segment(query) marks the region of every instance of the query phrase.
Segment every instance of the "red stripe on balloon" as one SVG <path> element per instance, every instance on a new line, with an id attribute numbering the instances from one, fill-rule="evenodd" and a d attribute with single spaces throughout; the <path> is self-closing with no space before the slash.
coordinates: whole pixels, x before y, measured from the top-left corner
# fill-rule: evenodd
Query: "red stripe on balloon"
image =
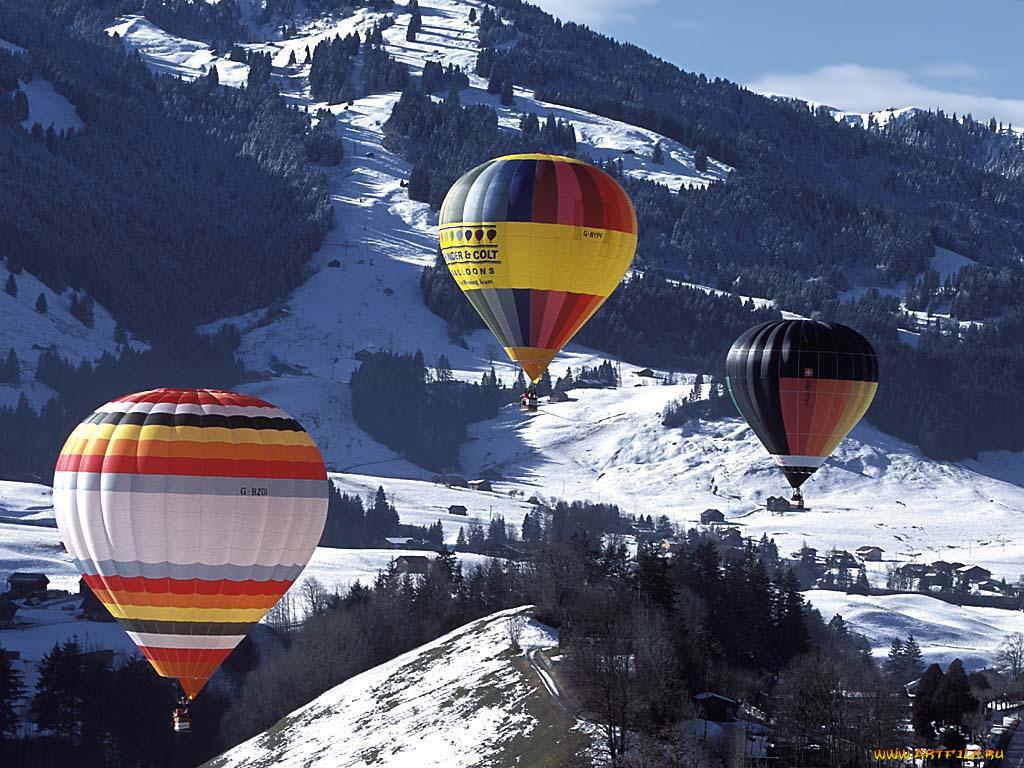
<path id="1" fill-rule="evenodd" d="M 538 160 L 535 173 L 532 212 L 531 217 L 533 223 L 557 223 L 558 219 L 557 173 L 555 169 L 555 163 L 549 160 Z"/>
<path id="2" fill-rule="evenodd" d="M 557 205 L 557 224 L 576 226 L 583 226 L 583 202 L 579 182 L 571 164 L 564 162 L 554 162 L 556 174 L 558 198 Z"/>
<path id="3" fill-rule="evenodd" d="M 320 462 L 297 462 L 230 459 L 208 459 L 179 457 L 98 455 L 62 454 L 58 459 L 56 470 L 74 472 L 100 472 L 116 474 L 144 474 L 223 477 L 324 480 L 326 476 L 324 465 Z"/>
<path id="4" fill-rule="evenodd" d="M 291 580 L 273 580 L 259 581 L 255 580 L 235 581 L 226 579 L 216 580 L 132 577 L 85 575 L 84 580 L 91 589 L 99 590 L 159 594 L 163 593 L 238 596 L 266 596 L 282 594 L 293 584 Z"/>

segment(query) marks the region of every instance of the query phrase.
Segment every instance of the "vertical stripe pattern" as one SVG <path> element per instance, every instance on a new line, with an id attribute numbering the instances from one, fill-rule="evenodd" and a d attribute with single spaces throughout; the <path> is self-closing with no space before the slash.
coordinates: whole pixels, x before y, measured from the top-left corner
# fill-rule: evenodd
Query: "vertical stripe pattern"
<path id="1" fill-rule="evenodd" d="M 325 525 L 328 489 L 323 461 L 312 439 L 287 413 L 257 398 L 218 390 L 159 389 L 124 396 L 97 409 L 72 432 L 59 456 L 54 476 L 54 506 L 61 537 L 87 583 L 162 676 L 178 678 L 188 697 L 194 697 L 230 652 L 291 586 L 311 556 Z"/>
<path id="2" fill-rule="evenodd" d="M 747 331 L 738 338 L 729 351 L 726 364 L 728 390 L 737 408 L 782 469 L 791 485 L 796 489 L 822 464 L 865 413 L 873 398 L 878 386 L 878 361 L 869 343 L 860 333 L 844 325 L 806 320 L 784 320 L 765 323 Z"/>
<path id="3" fill-rule="evenodd" d="M 441 208 L 439 233 L 442 255 L 461 289 L 512 359 L 520 363 L 532 380 L 537 381 L 553 357 L 572 338 L 618 285 L 633 259 L 637 240 L 637 220 L 631 201 L 615 180 L 599 169 L 571 158 L 539 154 L 509 156 L 491 160 L 469 171 L 452 186 Z"/>

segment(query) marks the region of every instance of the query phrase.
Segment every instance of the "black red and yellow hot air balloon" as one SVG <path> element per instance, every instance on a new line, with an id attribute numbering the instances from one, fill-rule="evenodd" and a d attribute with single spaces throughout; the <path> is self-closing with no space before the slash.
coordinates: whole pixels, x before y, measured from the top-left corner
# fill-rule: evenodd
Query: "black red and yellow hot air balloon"
<path id="1" fill-rule="evenodd" d="M 860 333 L 844 325 L 807 320 L 783 320 L 764 323 L 746 331 L 732 345 L 726 361 L 727 386 L 736 407 L 780 466 L 791 486 L 796 489 L 819 468 L 865 413 L 875 394 L 878 382 L 878 362 L 872 346 Z"/>
<path id="2" fill-rule="evenodd" d="M 519 363 L 535 383 L 561 348 L 573 337 L 618 285 L 632 261 L 637 242 L 637 220 L 631 201 L 616 181 L 602 170 L 572 158 L 541 154 L 520 154 L 494 159 L 474 168 L 459 179 L 448 192 L 441 209 L 439 238 L 442 254 L 457 283 L 513 361 Z"/>
<path id="3" fill-rule="evenodd" d="M 178 679 L 188 698 L 193 698 L 235 646 L 284 594 L 306 565 L 319 540 L 326 518 L 328 488 L 324 464 L 312 439 L 287 413 L 257 398 L 218 390 L 160 389 L 123 396 L 97 409 L 71 433 L 58 459 L 53 484 L 54 511 L 63 542 L 94 593 L 120 623 L 160 675 Z"/>

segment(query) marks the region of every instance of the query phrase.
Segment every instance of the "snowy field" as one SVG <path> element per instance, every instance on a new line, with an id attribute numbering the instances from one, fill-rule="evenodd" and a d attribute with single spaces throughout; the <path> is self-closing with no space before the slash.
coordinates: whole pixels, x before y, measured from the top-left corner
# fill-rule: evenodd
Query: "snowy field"
<path id="1" fill-rule="evenodd" d="M 524 609 L 511 609 L 470 624 L 344 682 L 281 720 L 272 730 L 239 745 L 210 763 L 211 768 L 242 766 L 249 768 L 336 768 L 371 764 L 383 768 L 471 768 L 480 765 L 514 765 L 512 743 L 532 736 L 541 724 L 531 712 L 533 698 L 546 695 L 512 662 L 505 625 L 506 617 Z M 520 641 L 524 651 L 557 645 L 557 633 L 530 620 Z"/>
<path id="2" fill-rule="evenodd" d="M 783 555 L 798 550 L 804 540 L 819 549 L 838 547 L 852 551 L 863 545 L 881 546 L 887 559 L 930 561 L 943 559 L 981 565 L 1013 582 L 1024 570 L 1024 540 L 1016 535 L 1020 513 L 1024 506 L 1024 455 L 1000 452 L 962 463 L 937 462 L 924 458 L 917 449 L 862 422 L 804 487 L 809 510 L 778 515 L 762 508 L 768 495 L 790 495 L 781 473 L 751 431 L 739 418 L 667 429 L 660 425 L 660 413 L 669 401 L 687 395 L 691 385 L 630 387 L 617 390 L 573 390 L 573 402 L 543 405 L 538 413 L 527 415 L 508 407 L 497 419 L 470 426 L 471 440 L 462 449 L 463 464 L 470 477 L 482 466 L 498 467 L 506 479 L 495 488 L 519 487 L 527 494 L 617 502 L 628 514 L 665 514 L 684 526 L 696 525 L 702 510 L 716 507 L 747 536 L 773 536 Z"/>
<path id="3" fill-rule="evenodd" d="M 108 311 L 99 304 L 94 304 L 94 325 L 89 329 L 70 313 L 71 293 L 56 294 L 35 277 L 24 270 L 20 275 L 15 275 L 18 296 L 12 297 L 5 291 L 0 291 L 0 353 L 5 359 L 10 349 L 14 348 L 20 363 L 21 384 L 17 385 L 0 383 L 0 406 L 14 406 L 23 392 L 32 406 L 39 408 L 54 394 L 53 390 L 35 380 L 35 370 L 42 350 L 52 348 L 75 365 L 87 360 L 97 360 L 105 352 L 115 352 L 117 345 L 114 339 L 115 322 Z M 36 312 L 35 307 L 39 294 L 46 296 L 47 314 Z M 0 284 L 6 285 L 9 274 L 6 263 L 0 259 Z M 132 342 L 136 348 L 145 346 L 138 342 Z"/>
<path id="4" fill-rule="evenodd" d="M 912 633 L 920 646 L 926 662 L 946 665 L 955 658 L 960 658 L 969 672 L 992 665 L 998 647 L 1006 635 L 1024 631 L 1024 613 L 994 608 L 956 606 L 922 595 L 860 596 L 822 590 L 809 590 L 802 594 L 817 609 L 826 621 L 838 613 L 856 631 L 866 636 L 871 645 L 873 654 L 881 660 L 887 654 L 892 640 L 898 635 L 903 641 Z"/>
<path id="5" fill-rule="evenodd" d="M 56 92 L 50 82 L 40 77 L 34 77 L 30 82 L 19 81 L 19 86 L 27 95 L 29 106 L 29 117 L 22 123 L 22 127 L 29 129 L 38 122 L 44 129 L 52 126 L 56 132 L 69 129 L 78 130 L 84 129 L 84 124 L 78 115 L 74 105 L 64 96 Z"/>

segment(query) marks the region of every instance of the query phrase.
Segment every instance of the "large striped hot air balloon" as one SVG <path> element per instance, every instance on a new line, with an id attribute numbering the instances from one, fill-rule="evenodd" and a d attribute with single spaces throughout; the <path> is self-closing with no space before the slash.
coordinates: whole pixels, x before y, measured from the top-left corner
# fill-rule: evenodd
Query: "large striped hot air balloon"
<path id="1" fill-rule="evenodd" d="M 519 362 L 533 382 L 539 379 L 550 362 L 615 289 L 631 263 L 637 245 L 637 220 L 631 201 L 615 180 L 601 170 L 572 158 L 540 154 L 521 154 L 491 160 L 469 171 L 452 186 L 441 207 L 439 236 L 442 254 L 455 280 L 512 360 Z"/>
<path id="2" fill-rule="evenodd" d="M 216 390 L 157 389 L 121 397 L 97 409 L 72 432 L 59 456 L 54 477 L 54 507 L 62 540 L 97 597 L 123 626 L 160 675 L 178 679 L 187 697 L 194 698 L 223 660 L 286 591 L 308 562 L 325 525 L 328 489 L 323 460 L 309 435 L 285 412 L 257 398 Z"/>
<path id="3" fill-rule="evenodd" d="M 865 413 L 876 392 L 878 380 L 878 362 L 871 345 L 860 333 L 844 325 L 807 320 L 783 320 L 764 323 L 744 332 L 731 347 L 726 362 L 727 383 L 730 394 L 737 408 L 783 471 L 791 486 L 796 489 L 819 468 Z"/>

